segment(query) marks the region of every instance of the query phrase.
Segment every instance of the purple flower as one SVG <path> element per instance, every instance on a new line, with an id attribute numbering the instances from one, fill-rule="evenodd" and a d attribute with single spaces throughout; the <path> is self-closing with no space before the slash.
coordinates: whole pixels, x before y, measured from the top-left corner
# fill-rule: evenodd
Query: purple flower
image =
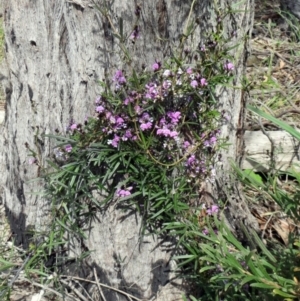
<path id="1" fill-rule="evenodd" d="M 211 146 L 213 147 L 216 143 L 217 142 L 217 138 L 214 136 L 212 136 L 209 141 Z"/>
<path id="2" fill-rule="evenodd" d="M 193 73 L 193 69 L 190 67 L 188 67 L 186 71 L 187 74 L 191 75 Z"/>
<path id="3" fill-rule="evenodd" d="M 72 130 L 76 130 L 77 128 L 77 123 L 76 125 L 75 123 L 71 125 L 70 128 Z"/>
<path id="4" fill-rule="evenodd" d="M 224 65 L 224 69 L 227 71 L 233 71 L 234 69 L 234 67 L 233 63 L 229 62 L 226 62 Z"/>
<path id="5" fill-rule="evenodd" d="M 213 215 L 218 213 L 219 209 L 220 208 L 216 205 L 212 205 L 212 207 L 211 208 L 206 210 L 207 214 L 209 215 Z"/>
<path id="6" fill-rule="evenodd" d="M 124 76 L 122 71 L 121 70 L 117 70 L 113 78 L 113 80 L 116 84 L 116 89 L 120 89 L 120 86 L 124 85 L 126 82 L 126 80 Z"/>
<path id="7" fill-rule="evenodd" d="M 178 112 L 168 112 L 167 115 L 171 120 L 172 125 L 173 124 L 177 124 L 178 123 L 180 118 L 181 118 L 181 112 L 177 111 Z"/>
<path id="8" fill-rule="evenodd" d="M 162 135 L 166 137 L 170 135 L 170 130 L 168 128 L 164 127 L 163 128 L 159 128 L 156 133 L 158 135 Z"/>
<path id="9" fill-rule="evenodd" d="M 140 34 L 140 30 L 138 26 L 136 25 L 134 28 L 133 32 L 131 33 L 130 38 L 131 38 L 134 43 L 136 39 L 139 38 Z"/>
<path id="10" fill-rule="evenodd" d="M 187 167 L 188 166 L 194 165 L 193 164 L 196 160 L 195 155 L 191 155 L 188 159 L 186 163 Z"/>
<path id="11" fill-rule="evenodd" d="M 127 105 L 131 102 L 129 98 L 126 98 L 123 103 L 125 104 L 123 105 Z"/>
<path id="12" fill-rule="evenodd" d="M 159 62 L 155 62 L 152 66 L 152 68 L 154 72 L 158 71 L 161 67 L 161 63 Z"/>
<path id="13" fill-rule="evenodd" d="M 163 85 L 162 85 L 165 90 L 167 90 L 172 86 L 172 82 L 169 80 L 165 80 L 164 82 L 163 80 Z"/>
<path id="14" fill-rule="evenodd" d="M 176 131 L 171 131 L 170 130 L 169 137 L 174 138 L 176 138 L 178 136 L 178 132 Z"/>
<path id="15" fill-rule="evenodd" d="M 111 124 L 115 124 L 116 122 L 116 117 L 112 115 L 110 115 L 109 120 Z"/>
<path id="16" fill-rule="evenodd" d="M 134 107 L 134 109 L 137 115 L 140 115 L 142 111 L 141 107 L 137 105 Z"/>
<path id="17" fill-rule="evenodd" d="M 132 187 L 128 187 L 127 189 L 118 189 L 116 193 L 118 197 L 125 197 L 131 195 L 131 193 Z"/>
<path id="18" fill-rule="evenodd" d="M 190 145 L 189 141 L 184 141 L 183 146 L 186 150 Z"/>
<path id="19" fill-rule="evenodd" d="M 131 131 L 131 130 L 126 130 L 126 131 L 123 137 L 122 138 L 123 141 L 126 141 L 134 136 L 132 134 Z"/>
<path id="20" fill-rule="evenodd" d="M 208 139 L 210 140 L 205 140 L 204 142 L 204 146 L 207 147 L 213 147 L 215 146 L 217 142 L 217 138 L 214 136 L 212 136 Z"/>
<path id="21" fill-rule="evenodd" d="M 151 129 L 152 125 L 152 123 L 150 122 L 146 122 L 148 123 L 142 123 L 140 127 L 142 131 L 149 129 Z"/>
<path id="22" fill-rule="evenodd" d="M 105 108 L 101 105 L 96 107 L 96 112 L 100 113 L 104 112 Z"/>
<path id="23" fill-rule="evenodd" d="M 153 120 L 148 113 L 143 113 L 142 117 L 140 119 L 139 117 L 139 122 L 141 123 L 140 127 L 142 131 L 149 129 L 151 129 Z"/>
<path id="24" fill-rule="evenodd" d="M 72 146 L 69 144 L 65 146 L 65 151 L 69 153 L 72 151 Z"/>
<path id="25" fill-rule="evenodd" d="M 168 125 L 163 125 L 163 127 L 162 128 L 158 128 L 156 132 L 157 135 L 162 136 L 173 138 L 176 138 L 178 136 L 178 132 L 174 130 L 170 130 L 168 127 Z M 161 123 L 164 119 L 162 119 L 160 123 Z"/>
<path id="26" fill-rule="evenodd" d="M 201 86 L 207 86 L 208 84 L 207 80 L 205 78 L 201 78 L 200 82 Z"/>
<path id="27" fill-rule="evenodd" d="M 33 157 L 28 159 L 28 164 L 31 165 L 35 164 L 37 161 L 37 159 Z"/>
<path id="28" fill-rule="evenodd" d="M 113 147 L 117 148 L 120 140 L 120 137 L 118 135 L 114 135 L 114 139 L 110 140 L 108 140 L 107 144 L 108 142 L 108 144 L 113 146 Z"/>
<path id="29" fill-rule="evenodd" d="M 95 101 L 95 104 L 99 104 L 101 100 L 101 96 L 98 96 Z"/>
<path id="30" fill-rule="evenodd" d="M 208 229 L 206 228 L 201 232 L 205 235 L 208 235 L 209 233 Z"/>
<path id="31" fill-rule="evenodd" d="M 156 98 L 158 94 L 157 85 L 154 83 L 150 83 L 146 85 L 146 89 L 147 89 L 145 96 L 148 99 L 154 99 Z"/>
<path id="32" fill-rule="evenodd" d="M 124 123 L 124 119 L 121 117 L 117 116 L 116 119 L 116 123 L 118 126 L 122 126 Z"/>
<path id="33" fill-rule="evenodd" d="M 195 88 L 198 86 L 198 82 L 195 80 L 194 79 L 191 83 L 191 85 L 194 89 Z"/>

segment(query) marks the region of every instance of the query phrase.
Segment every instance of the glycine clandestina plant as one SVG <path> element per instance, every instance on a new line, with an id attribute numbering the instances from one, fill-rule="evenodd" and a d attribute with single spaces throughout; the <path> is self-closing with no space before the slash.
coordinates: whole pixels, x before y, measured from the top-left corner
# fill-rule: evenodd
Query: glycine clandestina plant
<path id="1" fill-rule="evenodd" d="M 151 71 L 140 75 L 133 71 L 131 77 L 121 70 L 117 70 L 109 86 L 102 83 L 104 92 L 95 100 L 95 115 L 87 119 L 83 125 L 72 122 L 68 127 L 68 138 L 55 136 L 63 143 L 56 149 L 56 156 L 63 164 L 58 168 L 51 184 L 60 197 L 71 199 L 76 202 L 83 198 L 93 198 L 90 191 L 94 189 L 106 192 L 105 202 L 114 199 L 119 199 L 123 205 L 134 205 L 143 215 L 145 224 L 156 227 L 167 220 L 173 220 L 183 210 L 187 210 L 197 195 L 201 181 L 214 181 L 215 171 L 214 155 L 220 145 L 218 128 L 226 119 L 218 110 L 218 103 L 214 96 L 214 90 L 217 84 L 227 83 L 234 68 L 233 63 L 226 61 L 212 61 L 203 45 L 197 52 L 198 59 L 189 65 L 175 59 L 164 64 L 158 61 L 154 62 Z"/>

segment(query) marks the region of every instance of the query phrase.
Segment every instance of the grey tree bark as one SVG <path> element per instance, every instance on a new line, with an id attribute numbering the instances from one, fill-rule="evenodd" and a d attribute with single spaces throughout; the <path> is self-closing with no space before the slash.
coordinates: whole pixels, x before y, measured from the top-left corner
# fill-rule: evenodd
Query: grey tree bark
<path id="1" fill-rule="evenodd" d="M 117 39 L 112 34 L 110 24 L 89 0 L 2 0 L 4 9 L 6 64 L 4 84 L 6 96 L 6 119 L 1 135 L 1 142 L 4 147 L 1 153 L 1 184 L 3 188 L 3 197 L 16 243 L 26 245 L 26 230 L 30 226 L 38 230 L 48 224 L 50 218 L 44 214 L 49 205 L 43 196 L 31 194 L 41 189 L 41 183 L 28 181 L 38 176 L 38 167 L 28 164 L 28 153 L 25 143 L 38 152 L 42 163 L 52 152 L 52 146 L 48 139 L 40 140 L 38 133 L 53 133 L 56 128 L 63 132 L 71 119 L 83 122 L 85 117 L 92 114 L 94 101 L 100 90 L 97 80 L 101 79 L 113 69 L 122 67 Z M 177 300 L 181 295 L 182 286 L 173 286 L 168 273 L 172 248 L 158 238 L 150 237 L 139 243 L 140 216 L 132 216 L 122 219 L 124 213 L 114 208 L 109 208 L 107 212 L 98 214 L 98 220 L 94 224 L 83 247 L 89 250 L 94 250 L 91 255 L 91 265 L 97 266 L 100 281 L 127 291 L 136 296 L 147 299 L 157 295 L 157 300 Z M 242 139 L 245 99 L 241 89 L 219 89 L 219 98 L 221 109 L 229 113 L 231 117 L 230 121 L 221 128 L 222 136 L 228 138 L 229 145 L 228 150 L 221 152 L 222 162 L 218 171 L 216 183 L 203 189 L 203 196 L 227 201 L 229 209 L 227 215 L 229 222 L 233 228 L 238 224 L 235 220 L 240 219 L 247 227 L 256 228 L 256 223 L 236 184 L 232 183 L 229 176 L 230 165 L 229 158 L 238 159 L 242 152 L 243 144 Z M 150 66 L 156 59 L 161 61 L 170 54 L 179 41 L 189 12 L 192 1 L 170 0 L 144 0 L 141 4 L 142 13 L 141 36 L 134 44 L 128 44 L 137 66 Z M 223 35 L 228 36 L 235 32 L 232 38 L 232 44 L 240 44 L 235 50 L 235 86 L 240 88 L 248 49 L 247 36 L 251 30 L 253 19 L 253 0 L 238 1 L 232 0 L 230 4 L 235 12 L 227 16 Z M 194 47 L 217 25 L 217 16 L 210 0 L 198 0 L 192 15 L 198 19 L 200 24 L 192 39 L 187 40 L 189 46 Z M 136 1 L 130 0 L 100 1 L 96 0 L 101 7 L 105 2 L 111 11 L 112 21 L 117 27 L 119 17 L 124 18 L 124 31 L 128 33 L 132 30 Z M 112 293 L 106 300 L 126 300 L 120 294 Z M 225 8 L 228 2 L 224 0 L 218 0 L 217 6 Z M 119 256 L 125 260 L 121 265 L 117 265 L 116 260 Z"/>

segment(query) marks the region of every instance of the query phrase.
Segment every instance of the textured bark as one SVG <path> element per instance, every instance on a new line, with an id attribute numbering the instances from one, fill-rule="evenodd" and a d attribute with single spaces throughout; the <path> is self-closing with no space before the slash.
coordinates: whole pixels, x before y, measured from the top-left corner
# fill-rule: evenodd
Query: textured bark
<path id="1" fill-rule="evenodd" d="M 72 119 L 81 122 L 93 112 L 93 103 L 100 90 L 97 80 L 101 79 L 113 69 L 122 66 L 119 47 L 116 39 L 112 34 L 109 23 L 89 1 L 44 0 L 3 0 L 5 29 L 7 73 L 4 82 L 6 94 L 7 109 L 5 123 L 1 139 L 5 145 L 1 155 L 1 180 L 4 191 L 3 197 L 17 243 L 27 244 L 25 229 L 33 225 L 36 230 L 42 229 L 50 221 L 45 213 L 48 205 L 46 200 L 31 193 L 41 188 L 38 182 L 28 183 L 28 181 L 38 176 L 38 167 L 27 165 L 28 153 L 25 142 L 40 155 L 41 162 L 45 163 L 45 159 L 51 152 L 50 141 L 37 139 L 37 133 L 53 133 L 56 128 L 62 132 Z M 157 294 L 160 300 L 176 300 L 180 295 L 180 289 L 167 284 L 170 277 L 168 273 L 171 249 L 157 238 L 148 237 L 139 243 L 140 216 L 132 215 L 122 218 L 124 213 L 112 207 L 104 214 L 98 214 L 99 219 L 93 226 L 85 245 L 90 250 L 95 250 L 92 254 L 93 265 L 97 266 L 101 281 L 128 291 L 141 298 L 149 298 Z M 141 3 L 142 11 L 141 36 L 134 45 L 129 41 L 130 50 L 135 60 L 135 66 L 150 66 L 155 59 L 160 60 L 172 53 L 178 43 L 187 18 L 192 1 L 170 0 L 162 0 L 156 1 L 146 0 Z M 237 133 L 242 126 L 245 100 L 240 89 L 220 89 L 219 94 L 220 105 L 231 115 L 231 121 L 222 127 L 222 135 L 229 138 L 230 147 L 221 154 L 223 163 L 218 173 L 216 184 L 207 188 L 213 198 L 226 198 L 233 206 L 235 214 L 240 216 L 255 228 L 255 224 L 243 199 L 232 201 L 232 194 L 237 195 L 236 186 L 232 185 L 225 194 L 223 187 L 228 181 L 227 176 L 229 168 L 228 157 L 236 159 L 242 150 Z M 240 43 L 235 52 L 236 77 L 235 85 L 240 87 L 244 70 L 245 52 L 248 43 L 242 40 L 251 28 L 253 16 L 253 0 L 240 1 L 234 0 L 231 4 L 239 12 L 227 17 L 227 26 L 223 33 L 228 36 L 235 30 L 237 35 L 232 39 L 232 44 Z M 200 26 L 194 34 L 187 42 L 191 47 L 198 45 L 202 37 L 216 25 L 216 15 L 210 1 L 200 0 L 196 2 L 194 15 L 200 20 Z M 118 17 L 124 18 L 124 32 L 130 32 L 134 18 L 135 0 L 114 0 L 109 6 L 112 11 L 112 21 L 118 27 Z M 120 295 L 114 294 L 106 300 L 126 300 Z M 124 264 L 116 265 L 117 257 L 125 258 Z M 225 1 L 220 0 L 220 6 L 225 7 Z M 231 212 L 230 216 L 233 220 L 237 217 Z"/>

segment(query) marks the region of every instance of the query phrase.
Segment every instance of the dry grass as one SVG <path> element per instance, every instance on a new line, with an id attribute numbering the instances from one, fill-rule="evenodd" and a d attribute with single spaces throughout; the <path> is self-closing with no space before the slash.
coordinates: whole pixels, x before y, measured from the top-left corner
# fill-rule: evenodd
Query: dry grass
<path id="1" fill-rule="evenodd" d="M 299 128 L 300 124 L 300 106 L 300 22 L 294 18 L 285 19 L 280 13 L 278 0 L 272 1 L 256 1 L 256 8 L 253 35 L 251 41 L 251 55 L 247 63 L 247 77 L 249 85 L 250 100 L 251 104 L 258 106 L 263 110 L 281 119 Z M 288 244 L 288 236 L 292 233 L 299 233 L 299 222 L 292 220 L 286 216 L 272 198 L 261 192 L 256 189 L 252 190 L 248 188 L 245 191 L 246 197 L 253 206 L 252 213 L 257 219 L 263 234 L 263 238 L 278 243 Z M 279 188 L 293 195 L 295 188 L 295 182 L 281 179 L 277 179 L 277 183 Z M 251 124 L 255 123 L 255 117 L 248 113 L 247 120 Z"/>
<path id="2" fill-rule="evenodd" d="M 298 43 L 300 31 L 299 21 L 294 19 L 290 25 L 280 15 L 279 4 L 269 1 L 260 2 L 258 0 L 256 9 L 255 22 L 251 44 L 252 53 L 248 61 L 247 68 L 247 77 L 250 84 L 250 94 L 251 102 L 264 108 L 275 115 L 283 109 L 294 108 L 299 109 L 300 103 L 300 44 Z M 299 114 L 293 113 L 294 115 L 288 118 L 289 114 L 284 115 L 285 121 L 296 121 L 300 120 Z"/>

